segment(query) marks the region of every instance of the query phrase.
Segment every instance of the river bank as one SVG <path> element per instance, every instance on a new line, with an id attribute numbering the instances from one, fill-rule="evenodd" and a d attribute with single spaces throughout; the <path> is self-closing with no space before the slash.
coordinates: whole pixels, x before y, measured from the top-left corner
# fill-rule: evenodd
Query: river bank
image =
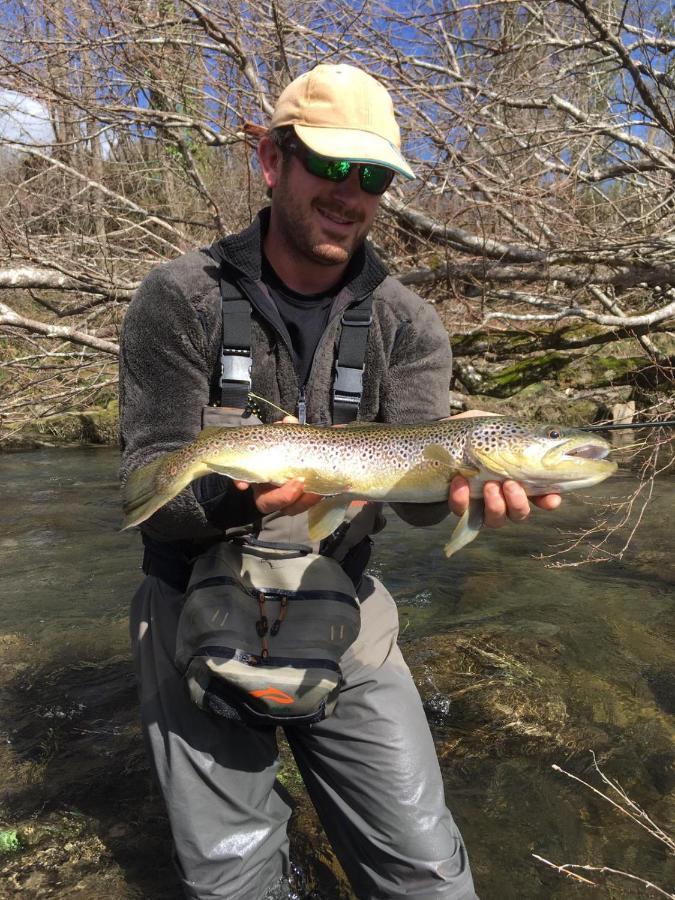
<path id="1" fill-rule="evenodd" d="M 644 410 L 649 418 L 654 409 L 661 412 L 669 403 L 672 410 L 672 360 L 675 356 L 675 337 L 668 333 L 656 334 L 650 338 L 659 355 L 658 359 L 649 357 L 635 339 L 627 338 L 598 343 L 597 329 L 587 325 L 563 328 L 550 332 L 491 331 L 456 337 L 454 341 L 454 378 L 450 395 L 451 411 L 479 409 L 575 426 L 603 421 L 626 420 Z M 37 401 L 33 418 L 12 430 L 5 423 L 0 450 L 10 451 L 82 445 L 118 445 L 119 407 L 116 397 L 108 388 L 96 406 L 47 414 Z"/>

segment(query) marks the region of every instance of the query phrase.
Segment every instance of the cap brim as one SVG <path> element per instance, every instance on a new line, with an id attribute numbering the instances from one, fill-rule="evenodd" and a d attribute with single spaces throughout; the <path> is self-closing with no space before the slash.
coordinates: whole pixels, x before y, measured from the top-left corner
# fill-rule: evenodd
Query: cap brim
<path id="1" fill-rule="evenodd" d="M 384 166 L 393 170 L 407 179 L 414 180 L 416 176 L 396 147 L 385 139 L 372 133 L 353 129 L 307 126 L 294 124 L 294 129 L 298 136 L 307 147 L 320 155 L 336 159 L 344 159 L 352 162 L 367 163 Z"/>

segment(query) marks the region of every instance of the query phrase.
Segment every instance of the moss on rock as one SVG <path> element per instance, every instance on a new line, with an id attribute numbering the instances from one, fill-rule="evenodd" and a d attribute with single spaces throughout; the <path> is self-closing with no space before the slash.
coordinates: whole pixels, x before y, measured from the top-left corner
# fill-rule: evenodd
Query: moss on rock
<path id="1" fill-rule="evenodd" d="M 4 442 L 3 449 L 12 450 L 23 450 L 34 449 L 45 446 L 64 446 L 76 444 L 114 445 L 118 442 L 119 424 L 119 408 L 117 400 L 112 400 L 104 407 L 94 407 L 81 411 L 70 411 L 37 419 Z"/>

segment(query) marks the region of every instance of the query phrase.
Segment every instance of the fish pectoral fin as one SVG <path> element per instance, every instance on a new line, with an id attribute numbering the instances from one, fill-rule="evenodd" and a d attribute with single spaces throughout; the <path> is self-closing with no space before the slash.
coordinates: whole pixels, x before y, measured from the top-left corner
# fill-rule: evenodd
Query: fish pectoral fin
<path id="1" fill-rule="evenodd" d="M 452 535 L 451 539 L 444 547 L 446 557 L 450 557 L 459 550 L 474 540 L 477 536 L 483 524 L 484 510 L 484 504 L 482 498 L 472 498 L 469 502 L 469 506 L 462 516 Z"/>
<path id="2" fill-rule="evenodd" d="M 325 472 L 309 468 L 302 469 L 302 476 L 304 480 L 304 491 L 317 493 L 325 495 L 340 495 L 349 490 L 349 485 L 333 476 Z"/>
<path id="3" fill-rule="evenodd" d="M 310 541 L 317 542 L 322 540 L 336 530 L 342 523 L 352 499 L 349 495 L 339 494 L 324 499 L 308 510 L 309 534 Z"/>
<path id="4" fill-rule="evenodd" d="M 509 479 L 513 477 L 508 470 L 499 464 L 499 461 L 488 453 L 483 453 L 482 451 L 472 447 L 472 452 L 488 471 L 496 475 L 500 475 L 505 478 Z"/>
<path id="5" fill-rule="evenodd" d="M 467 478 L 475 477 L 479 474 L 479 470 L 472 466 L 457 463 L 446 448 L 439 444 L 433 443 L 425 447 L 422 454 L 425 460 L 432 462 L 438 463 L 449 470 L 454 474 L 460 474 Z"/>

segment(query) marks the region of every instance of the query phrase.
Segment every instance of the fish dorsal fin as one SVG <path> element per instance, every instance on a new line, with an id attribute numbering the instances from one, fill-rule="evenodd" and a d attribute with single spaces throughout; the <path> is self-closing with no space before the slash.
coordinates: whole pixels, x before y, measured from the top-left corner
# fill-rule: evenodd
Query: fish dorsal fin
<path id="1" fill-rule="evenodd" d="M 340 494 L 324 499 L 308 510 L 308 527 L 310 541 L 317 542 L 322 540 L 336 530 L 343 522 L 352 498 L 345 494 Z"/>
<path id="2" fill-rule="evenodd" d="M 435 443 L 431 443 L 425 447 L 422 454 L 425 460 L 438 463 L 444 467 L 450 470 L 455 474 L 460 474 L 468 478 L 477 476 L 480 472 L 477 468 L 459 463 L 454 459 L 446 448 L 439 444 Z"/>

